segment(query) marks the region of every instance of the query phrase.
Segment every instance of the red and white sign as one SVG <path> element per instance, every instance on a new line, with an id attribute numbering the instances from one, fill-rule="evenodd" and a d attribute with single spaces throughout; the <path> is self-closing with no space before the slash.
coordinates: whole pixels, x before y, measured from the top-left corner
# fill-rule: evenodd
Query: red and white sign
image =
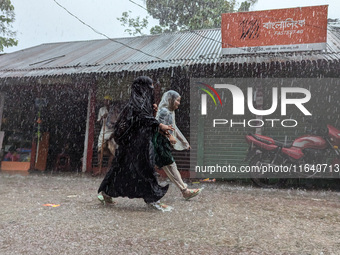
<path id="1" fill-rule="evenodd" d="M 317 6 L 294 8 L 263 11 L 259 11 L 222 14 L 222 54 L 268 53 L 273 52 L 304 51 L 317 50 L 323 50 L 326 48 L 327 32 L 327 17 L 328 5 Z"/>

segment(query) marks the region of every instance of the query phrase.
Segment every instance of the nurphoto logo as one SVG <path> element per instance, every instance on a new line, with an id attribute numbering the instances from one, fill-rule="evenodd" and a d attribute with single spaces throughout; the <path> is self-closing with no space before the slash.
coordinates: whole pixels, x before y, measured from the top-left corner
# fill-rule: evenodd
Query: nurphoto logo
<path id="1" fill-rule="evenodd" d="M 201 109 L 201 113 L 202 115 L 206 115 L 207 113 L 207 96 L 206 94 L 202 94 L 201 97 L 201 103 L 202 101 Z M 196 84 L 204 85 L 205 87 L 209 89 L 215 94 L 219 101 L 222 107 L 222 104 L 223 106 L 221 98 L 215 89 L 209 85 L 205 83 L 201 82 L 196 82 Z M 215 98 L 210 91 L 204 88 L 200 87 L 199 88 L 199 89 L 207 93 L 212 99 L 216 107 L 217 103 L 215 99 Z"/>
<path id="2" fill-rule="evenodd" d="M 193 81 L 192 99 L 194 107 L 194 112 L 199 111 L 200 116 L 204 116 L 209 117 L 208 121 L 211 122 L 213 128 L 218 126 L 241 127 L 262 127 L 266 125 L 270 127 L 276 127 L 278 126 L 291 128 L 298 126 L 298 121 L 295 117 L 296 113 L 303 116 L 312 116 L 311 106 L 312 94 L 310 90 L 310 86 L 293 81 L 276 79 L 259 80 L 253 79 L 205 79 Z"/>
<path id="3" fill-rule="evenodd" d="M 308 116 L 312 115 L 306 108 L 303 104 L 308 102 L 311 98 L 311 95 L 310 91 L 304 88 L 294 87 L 281 87 L 281 115 L 284 116 L 286 115 L 286 109 L 288 104 L 295 105 L 304 115 Z M 226 89 L 230 91 L 232 95 L 233 103 L 233 115 L 244 115 L 245 109 L 245 98 L 243 93 L 241 89 L 235 85 L 227 84 L 215 84 L 213 89 L 210 85 L 205 84 L 201 82 L 196 82 L 202 84 L 206 86 L 212 90 L 215 94 L 219 100 L 222 107 L 222 102 L 219 95 L 215 89 Z M 254 114 L 262 116 L 269 115 L 275 112 L 278 106 L 278 88 L 273 86 L 272 90 L 272 104 L 270 109 L 264 110 L 259 110 L 254 107 L 253 100 L 253 95 L 254 95 L 252 87 L 247 87 L 247 103 L 249 111 Z M 207 115 L 207 95 L 202 93 L 201 98 L 201 115 Z M 302 98 L 288 98 L 287 94 L 292 94 L 295 93 L 299 93 L 305 96 Z M 206 89 L 199 88 L 211 96 L 216 106 L 216 101 L 212 94 Z"/>

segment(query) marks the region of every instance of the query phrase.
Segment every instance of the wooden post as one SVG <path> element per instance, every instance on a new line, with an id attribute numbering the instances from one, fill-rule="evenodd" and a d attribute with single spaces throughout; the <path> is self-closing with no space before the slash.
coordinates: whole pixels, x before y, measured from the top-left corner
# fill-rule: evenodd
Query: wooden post
<path id="1" fill-rule="evenodd" d="M 84 152 L 83 157 L 82 172 L 88 172 L 92 171 L 92 157 L 93 153 L 94 137 L 95 114 L 95 105 L 96 99 L 95 88 L 91 87 L 89 91 L 88 102 L 87 116 L 86 125 L 86 129 L 84 145 Z"/>

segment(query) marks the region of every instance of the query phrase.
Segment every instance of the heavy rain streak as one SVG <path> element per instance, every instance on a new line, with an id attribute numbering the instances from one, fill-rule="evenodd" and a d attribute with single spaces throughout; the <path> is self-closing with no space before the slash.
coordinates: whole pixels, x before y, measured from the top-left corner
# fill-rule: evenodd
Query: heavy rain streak
<path id="1" fill-rule="evenodd" d="M 315 254 L 324 255 L 339 254 L 340 246 L 340 109 L 338 105 L 340 93 L 340 43 L 339 0 L 312 0 L 308 1 L 228 0 L 131 0 L 122 2 L 106 0 L 98 2 L 91 0 L 39 0 L 31 1 L 5 0 L 0 3 L 0 254 L 146 254 L 237 254 L 248 255 L 277 254 L 286 255 Z"/>

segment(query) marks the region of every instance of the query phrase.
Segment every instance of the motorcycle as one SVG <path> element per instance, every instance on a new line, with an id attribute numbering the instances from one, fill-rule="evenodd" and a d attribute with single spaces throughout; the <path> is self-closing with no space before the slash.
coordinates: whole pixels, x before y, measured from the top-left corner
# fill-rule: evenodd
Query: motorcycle
<path id="1" fill-rule="evenodd" d="M 249 145 L 248 153 L 245 161 L 249 161 L 249 166 L 251 170 L 250 175 L 251 180 L 258 186 L 266 188 L 274 188 L 279 187 L 285 184 L 289 178 L 339 178 L 340 158 L 340 130 L 330 125 L 313 130 L 311 134 L 304 135 L 289 143 L 284 143 L 267 136 L 256 134 L 249 134 L 245 136 L 246 141 Z"/>

